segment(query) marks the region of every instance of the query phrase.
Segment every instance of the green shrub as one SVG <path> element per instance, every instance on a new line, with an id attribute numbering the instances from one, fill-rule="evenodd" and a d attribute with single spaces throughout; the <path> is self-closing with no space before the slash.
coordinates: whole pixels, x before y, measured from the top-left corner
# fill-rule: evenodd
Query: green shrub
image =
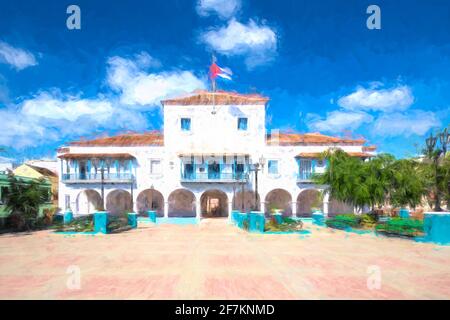
<path id="1" fill-rule="evenodd" d="M 395 235 L 411 237 L 419 236 L 423 235 L 424 230 L 423 227 L 423 221 L 415 219 L 410 219 L 394 218 L 384 223 L 381 223 L 376 226 L 376 231 L 378 232 Z"/>
<path id="2" fill-rule="evenodd" d="M 373 214 L 362 214 L 361 217 L 360 223 L 362 227 L 369 228 L 373 228 L 377 223 L 377 216 Z"/>
<path id="3" fill-rule="evenodd" d="M 265 231 L 274 232 L 287 232 L 298 231 L 302 229 L 303 225 L 302 221 L 286 217 L 283 217 L 283 223 L 277 223 L 275 219 L 272 219 L 267 222 L 265 226 Z"/>
<path id="4" fill-rule="evenodd" d="M 86 215 L 88 216 L 84 216 L 78 217 L 71 221 L 70 223 L 64 224 L 62 222 L 55 224 L 55 227 L 57 231 L 71 232 L 90 232 L 94 231 L 94 228 L 93 215 Z"/>
<path id="5" fill-rule="evenodd" d="M 361 221 L 361 217 L 353 214 L 340 214 L 342 215 L 337 215 L 333 218 L 326 220 L 325 224 L 329 227 L 342 230 L 350 227 L 352 228 L 356 228 L 360 226 Z"/>

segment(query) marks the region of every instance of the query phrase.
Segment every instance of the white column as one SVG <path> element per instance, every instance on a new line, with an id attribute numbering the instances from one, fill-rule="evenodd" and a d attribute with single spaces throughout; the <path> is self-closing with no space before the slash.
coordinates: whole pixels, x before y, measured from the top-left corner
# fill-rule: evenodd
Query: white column
<path id="1" fill-rule="evenodd" d="M 167 218 L 168 218 L 169 206 L 169 202 L 165 201 L 167 202 L 164 202 L 164 210 L 163 214 L 164 212 L 164 217 Z"/>
<path id="2" fill-rule="evenodd" d="M 198 201 L 196 201 L 196 218 L 199 219 L 201 218 L 201 203 L 198 199 Z"/>
<path id="3" fill-rule="evenodd" d="M 291 206 L 292 214 L 293 217 L 296 217 L 297 211 L 297 202 L 293 202 L 295 201 L 291 202 Z"/>
<path id="4" fill-rule="evenodd" d="M 329 196 L 327 193 L 323 198 L 323 213 L 324 217 L 328 217 L 329 207 Z"/>
<path id="5" fill-rule="evenodd" d="M 265 213 L 265 202 L 261 202 L 260 205 L 260 211 L 264 213 Z"/>
<path id="6" fill-rule="evenodd" d="M 231 220 L 232 214 L 232 201 L 228 201 L 228 219 Z"/>

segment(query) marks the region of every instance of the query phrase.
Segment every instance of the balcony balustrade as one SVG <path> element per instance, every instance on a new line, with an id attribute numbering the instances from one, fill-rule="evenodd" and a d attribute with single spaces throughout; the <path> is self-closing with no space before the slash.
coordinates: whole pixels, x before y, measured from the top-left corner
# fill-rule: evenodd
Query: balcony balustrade
<path id="1" fill-rule="evenodd" d="M 62 176 L 62 181 L 66 183 L 99 183 L 102 181 L 101 172 L 95 173 L 86 173 L 64 174 Z M 106 171 L 103 175 L 103 182 L 107 183 L 110 182 L 120 183 L 119 182 L 125 183 L 133 182 L 133 175 L 130 173 L 108 173 Z"/>
<path id="2" fill-rule="evenodd" d="M 181 181 L 184 182 L 242 182 L 247 182 L 249 177 L 248 178 L 248 173 L 242 172 L 227 173 L 219 172 L 196 173 L 190 172 L 184 172 L 181 176 Z"/>

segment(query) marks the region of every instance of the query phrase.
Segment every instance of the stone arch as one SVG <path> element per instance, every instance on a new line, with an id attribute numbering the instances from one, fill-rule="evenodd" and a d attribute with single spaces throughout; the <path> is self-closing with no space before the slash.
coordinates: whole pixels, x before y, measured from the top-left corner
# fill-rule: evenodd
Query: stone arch
<path id="1" fill-rule="evenodd" d="M 194 193 L 189 190 L 185 189 L 177 189 L 170 194 L 168 198 L 168 217 L 196 217 L 196 199 Z"/>
<path id="2" fill-rule="evenodd" d="M 297 198 L 297 203 L 296 201 L 297 209 L 297 216 L 302 217 L 311 217 L 313 212 L 313 208 L 315 207 L 323 212 L 323 202 L 320 190 L 314 189 L 307 189 L 302 191 L 301 191 Z"/>
<path id="3" fill-rule="evenodd" d="M 201 207 L 201 211 L 202 217 L 226 217 L 229 215 L 228 208 L 228 197 L 225 192 L 215 189 L 211 189 L 213 190 L 208 190 L 203 193 L 200 198 Z"/>
<path id="4" fill-rule="evenodd" d="M 256 204 L 255 201 L 255 191 L 251 190 L 244 190 L 244 192 L 241 190 L 234 192 L 233 202 L 232 204 L 233 210 L 237 210 L 245 212 L 249 212 L 253 210 L 259 210 L 261 206 L 260 205 L 260 198 L 258 193 Z"/>
<path id="5" fill-rule="evenodd" d="M 153 210 L 157 212 L 157 216 L 161 217 L 164 216 L 164 198 L 161 192 L 155 189 L 145 189 L 138 194 L 136 201 L 137 213 L 143 215 L 147 215 L 148 210 Z"/>
<path id="6" fill-rule="evenodd" d="M 287 191 L 283 189 L 274 189 L 267 194 L 265 198 L 265 213 L 270 214 L 273 209 L 278 209 L 282 211 L 283 216 L 292 216 L 292 198 L 291 194 Z"/>
<path id="7" fill-rule="evenodd" d="M 79 215 L 83 215 L 92 214 L 98 211 L 102 211 L 103 202 L 100 194 L 95 190 L 91 189 L 87 189 L 80 192 L 77 197 L 76 204 L 76 213 Z"/>
<path id="8" fill-rule="evenodd" d="M 108 193 L 106 200 L 106 210 L 112 215 L 119 215 L 131 212 L 133 211 L 132 204 L 132 199 L 131 194 L 127 191 L 121 189 L 117 189 Z"/>

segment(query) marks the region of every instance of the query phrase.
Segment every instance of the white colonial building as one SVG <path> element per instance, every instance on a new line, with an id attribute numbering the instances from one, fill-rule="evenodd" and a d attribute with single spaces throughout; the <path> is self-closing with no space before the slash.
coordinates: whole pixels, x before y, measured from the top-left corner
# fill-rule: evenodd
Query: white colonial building
<path id="1" fill-rule="evenodd" d="M 326 136 L 318 133 L 301 134 L 295 133 L 265 132 L 267 98 L 254 94 L 240 94 L 229 92 L 216 92 L 198 91 L 189 95 L 162 101 L 164 120 L 163 132 L 132 133 L 75 142 L 58 149 L 60 177 L 59 192 L 59 205 L 63 211 L 70 208 L 75 214 L 88 214 L 104 207 L 111 215 L 134 211 L 140 213 L 155 209 L 160 217 L 206 217 L 229 216 L 232 210 L 248 211 L 257 209 L 268 213 L 276 209 L 282 210 L 285 215 L 303 216 L 311 214 L 312 208 L 316 207 L 329 214 L 348 212 L 354 210 L 325 196 L 317 197 L 323 186 L 314 185 L 311 181 L 311 174 L 325 170 L 326 162 L 320 159 L 320 153 L 330 148 L 340 148 L 354 156 L 367 158 L 374 154 L 375 147 L 366 147 L 364 139 L 349 139 Z"/>

